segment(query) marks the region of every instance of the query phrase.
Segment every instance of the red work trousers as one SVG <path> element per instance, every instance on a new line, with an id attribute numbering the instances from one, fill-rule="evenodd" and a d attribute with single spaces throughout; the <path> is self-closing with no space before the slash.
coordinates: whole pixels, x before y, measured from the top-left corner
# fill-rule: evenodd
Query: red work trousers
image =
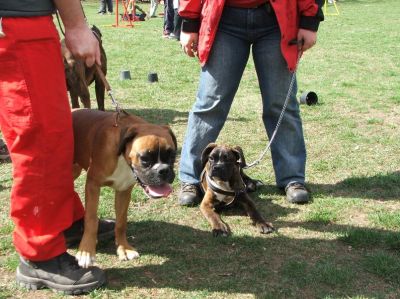
<path id="1" fill-rule="evenodd" d="M 47 260 L 66 251 L 63 231 L 75 221 L 84 217 L 84 209 L 78 195 L 74 190 L 72 171 L 73 151 L 73 137 L 71 112 L 68 100 L 65 77 L 58 34 L 51 16 L 35 17 L 2 18 L 3 30 L 6 36 L 0 39 L 0 125 L 10 153 L 13 167 L 13 184 L 11 192 L 11 217 L 15 225 L 13 236 L 14 245 L 21 256 L 33 261 Z"/>

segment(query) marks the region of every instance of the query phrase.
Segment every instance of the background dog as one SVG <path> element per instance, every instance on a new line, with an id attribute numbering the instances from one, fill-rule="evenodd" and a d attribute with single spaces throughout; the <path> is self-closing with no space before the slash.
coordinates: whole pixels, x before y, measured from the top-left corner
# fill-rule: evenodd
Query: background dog
<path id="1" fill-rule="evenodd" d="M 212 227 L 212 231 L 214 236 L 222 235 L 226 236 L 230 233 L 230 229 L 228 225 L 222 221 L 220 216 L 216 211 L 235 202 L 241 205 L 261 233 L 271 233 L 274 229 L 271 223 L 266 222 L 256 209 L 255 205 L 247 193 L 244 178 L 249 179 L 243 172 L 242 167 L 246 165 L 242 149 L 239 147 L 230 147 L 223 145 L 218 145 L 214 143 L 210 143 L 203 151 L 202 156 L 202 164 L 204 169 L 201 176 L 201 185 L 205 193 L 202 201 L 200 205 L 200 210 Z"/>
<path id="2" fill-rule="evenodd" d="M 65 45 L 65 41 L 64 38 L 61 42 L 62 54 L 64 58 L 64 65 L 66 78 L 67 88 L 70 94 L 72 108 L 79 108 L 79 97 L 82 103 L 85 108 L 91 108 L 89 86 L 94 80 L 95 86 L 96 98 L 98 106 L 98 109 L 104 111 L 104 105 L 105 87 L 103 82 L 98 75 L 95 66 L 87 67 L 83 61 L 74 59 L 71 53 Z M 99 29 L 93 25 L 91 29 L 98 40 L 100 48 L 101 60 L 101 68 L 105 76 L 107 72 L 107 59 L 106 54 L 102 45 L 102 35 Z"/>
<path id="3" fill-rule="evenodd" d="M 85 191 L 85 204 L 84 233 L 76 256 L 80 266 L 87 267 L 92 264 L 95 258 L 96 241 L 98 222 L 97 210 L 99 201 L 100 188 L 105 185 L 115 189 L 115 211 L 116 215 L 115 238 L 119 260 L 130 260 L 139 256 L 138 252 L 129 244 L 126 237 L 127 225 L 127 213 L 133 186 L 137 183 L 142 187 L 148 196 L 155 198 L 168 196 L 172 190 L 170 185 L 173 181 L 175 176 L 173 168 L 176 156 L 177 144 L 175 136 L 169 127 L 152 124 L 136 116 L 131 115 L 123 111 L 119 113 L 85 109 L 78 109 L 72 111 L 75 144 L 74 153 L 74 178 L 77 178 L 84 168 L 87 172 Z"/>

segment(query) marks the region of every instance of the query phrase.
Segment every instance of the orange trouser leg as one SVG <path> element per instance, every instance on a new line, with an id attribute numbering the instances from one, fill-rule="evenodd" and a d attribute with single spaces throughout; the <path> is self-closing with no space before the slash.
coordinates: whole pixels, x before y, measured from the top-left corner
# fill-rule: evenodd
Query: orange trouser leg
<path id="1" fill-rule="evenodd" d="M 74 221 L 83 217 L 84 210 L 78 195 L 74 190 L 72 173 L 73 145 L 72 119 L 67 95 L 64 71 L 61 55 L 59 38 L 51 17 L 14 18 L 3 18 L 3 30 L 6 36 L 0 40 L 0 124 L 10 152 L 13 166 L 13 184 L 11 194 L 11 216 L 15 224 L 13 237 L 16 250 L 24 257 L 34 261 L 47 260 L 62 253 L 66 250 L 63 232 Z"/>

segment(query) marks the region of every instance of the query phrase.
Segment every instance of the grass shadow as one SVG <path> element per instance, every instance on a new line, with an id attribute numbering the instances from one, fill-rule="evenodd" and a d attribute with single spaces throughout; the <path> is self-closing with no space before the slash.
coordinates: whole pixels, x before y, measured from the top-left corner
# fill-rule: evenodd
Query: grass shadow
<path id="1" fill-rule="evenodd" d="M 396 171 L 391 173 L 374 175 L 369 177 L 365 176 L 357 177 L 351 177 L 335 184 L 308 184 L 314 196 L 329 196 L 340 197 L 363 198 L 379 200 L 398 200 L 400 192 L 400 171 Z"/>
<path id="2" fill-rule="evenodd" d="M 187 123 L 189 112 L 184 112 L 171 109 L 160 109 L 124 109 L 129 113 L 139 116 L 150 122 L 158 124 L 170 124 L 170 125 L 174 124 Z M 249 119 L 242 117 L 233 118 L 228 116 L 228 120 L 233 121 L 247 122 Z"/>
<path id="3" fill-rule="evenodd" d="M 362 284 L 366 277 L 374 274 L 363 272 L 362 263 L 358 263 L 358 252 L 345 250 L 347 244 L 331 240 L 289 238 L 278 233 L 256 237 L 235 235 L 225 238 L 214 238 L 209 231 L 204 231 L 181 225 L 159 221 L 141 221 L 129 226 L 136 234 L 135 242 L 143 258 L 161 259 L 160 263 L 134 266 L 121 263 L 106 270 L 109 282 L 107 288 L 119 291 L 127 287 L 133 287 L 157 289 L 170 288 L 184 292 L 196 291 L 205 296 L 220 292 L 222 297 L 231 294 L 251 294 L 258 298 L 304 298 L 304 294 L 308 294 L 311 298 L 323 297 L 332 295 L 359 296 L 370 296 L 380 287 L 369 285 Z M 351 227 L 339 226 L 330 228 L 341 232 L 352 228 Z M 382 287 L 388 287 L 377 274 L 375 280 L 383 283 Z M 396 281 L 388 281 L 389 285 L 398 286 Z M 280 225 L 288 226 L 295 225 L 289 223 L 280 223 Z M 310 246 L 319 250 L 310 251 Z M 341 254 L 337 255 L 338 246 Z"/>

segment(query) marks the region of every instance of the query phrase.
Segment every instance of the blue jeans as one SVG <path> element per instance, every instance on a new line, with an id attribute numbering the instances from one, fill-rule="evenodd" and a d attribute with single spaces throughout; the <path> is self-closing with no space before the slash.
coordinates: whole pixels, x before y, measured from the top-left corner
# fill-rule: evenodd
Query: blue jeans
<path id="1" fill-rule="evenodd" d="M 201 153 L 207 144 L 216 140 L 227 118 L 233 100 L 236 93 L 251 50 L 255 65 L 263 102 L 263 121 L 268 137 L 271 137 L 282 109 L 289 87 L 292 76 L 282 55 L 280 47 L 280 30 L 274 12 L 267 5 L 257 8 L 249 9 L 225 7 L 222 16 L 209 59 L 202 69 L 196 101 L 189 115 L 188 125 L 181 155 L 179 175 L 181 181 L 187 183 L 198 184 L 201 171 Z M 297 87 L 295 83 L 283 119 L 276 136 L 271 146 L 271 152 L 277 187 L 284 187 L 291 182 L 304 183 L 305 175 L 306 152 L 298 103 L 296 99 Z M 243 126 L 237 130 L 244 130 Z"/>

